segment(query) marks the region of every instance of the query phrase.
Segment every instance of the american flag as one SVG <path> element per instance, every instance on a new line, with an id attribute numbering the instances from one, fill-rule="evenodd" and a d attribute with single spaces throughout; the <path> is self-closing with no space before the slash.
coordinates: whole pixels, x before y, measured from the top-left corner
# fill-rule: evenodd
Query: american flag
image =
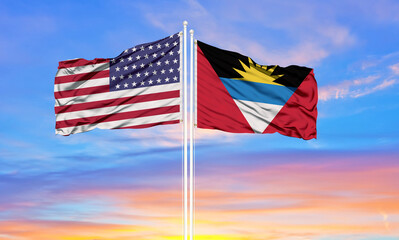
<path id="1" fill-rule="evenodd" d="M 118 57 L 105 59 L 97 58 L 93 60 L 77 59 L 59 62 L 58 71 L 55 78 L 54 94 L 55 98 L 56 134 L 65 135 L 88 131 L 96 128 L 107 129 L 144 128 L 162 124 L 170 124 L 179 123 L 181 119 L 181 59 L 182 53 L 181 42 L 182 36 L 178 33 L 157 41 L 138 45 L 123 51 Z"/>

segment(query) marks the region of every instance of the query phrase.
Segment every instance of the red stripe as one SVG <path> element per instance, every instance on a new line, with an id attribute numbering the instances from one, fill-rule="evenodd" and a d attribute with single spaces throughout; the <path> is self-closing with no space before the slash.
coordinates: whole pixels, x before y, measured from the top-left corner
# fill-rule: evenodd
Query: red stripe
<path id="1" fill-rule="evenodd" d="M 55 99 L 59 99 L 64 98 L 73 97 L 85 95 L 95 94 L 109 92 L 109 85 L 104 85 L 102 86 L 98 86 L 85 88 L 79 89 L 68 90 L 59 92 L 54 92 Z"/>
<path id="2" fill-rule="evenodd" d="M 160 125 L 173 124 L 177 124 L 181 121 L 179 120 L 170 120 L 172 121 L 167 121 L 155 123 L 139 125 L 125 127 L 119 128 L 115 128 L 118 129 L 135 129 L 146 128 L 155 126 Z"/>
<path id="3" fill-rule="evenodd" d="M 161 107 L 157 108 L 140 110 L 113 114 L 96 116 L 77 119 L 66 120 L 62 121 L 56 121 L 56 127 L 57 129 L 61 128 L 77 126 L 106 122 L 122 120 L 149 116 L 165 114 L 179 112 L 180 108 L 179 104 L 174 106 Z"/>
<path id="4" fill-rule="evenodd" d="M 98 71 L 85 73 L 77 74 L 70 75 L 64 76 L 55 77 L 55 84 L 67 83 L 71 82 L 75 82 L 85 80 L 89 80 L 107 77 L 109 77 L 109 70 L 105 70 L 101 71 Z"/>
<path id="5" fill-rule="evenodd" d="M 174 91 L 163 92 L 134 96 L 121 98 L 89 102 L 55 107 L 55 113 L 57 114 L 61 113 L 70 112 L 100 108 L 121 105 L 130 104 L 142 102 L 152 101 L 165 99 L 172 98 L 176 98 L 180 96 L 180 92 L 178 89 Z"/>
<path id="6" fill-rule="evenodd" d="M 109 62 L 109 59 L 100 58 L 96 58 L 92 60 L 88 60 L 81 58 L 77 59 L 63 61 L 60 61 L 59 64 L 58 69 L 65 68 L 73 67 L 90 65 L 95 64 L 104 63 Z"/>

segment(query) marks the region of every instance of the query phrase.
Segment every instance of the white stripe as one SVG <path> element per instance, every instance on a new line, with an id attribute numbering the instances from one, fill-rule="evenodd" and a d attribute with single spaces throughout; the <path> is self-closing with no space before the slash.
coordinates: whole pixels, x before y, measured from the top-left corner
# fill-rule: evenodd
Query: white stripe
<path id="1" fill-rule="evenodd" d="M 107 63 L 92 64 L 92 65 L 81 66 L 65 68 L 62 68 L 57 71 L 56 77 L 58 77 L 70 75 L 86 73 L 92 72 L 96 72 L 105 70 L 109 70 L 109 62 L 105 62 Z"/>
<path id="2" fill-rule="evenodd" d="M 74 112 L 61 113 L 56 115 L 56 121 L 63 121 L 73 119 L 77 119 L 97 116 L 104 115 L 120 113 L 126 112 L 135 111 L 146 109 L 151 109 L 160 107 L 164 107 L 178 105 L 180 104 L 180 98 L 169 98 L 171 99 L 166 99 L 153 101 L 136 103 L 132 104 L 114 106 L 110 107 L 99 108 L 87 110 L 78 111 Z"/>
<path id="3" fill-rule="evenodd" d="M 284 105 L 278 105 L 258 102 L 254 102 L 245 100 L 240 100 L 234 99 L 237 106 L 255 133 L 260 133 L 261 135 L 281 109 Z"/>
<path id="4" fill-rule="evenodd" d="M 178 120 L 181 118 L 181 114 L 179 111 L 178 113 L 174 113 L 157 115 L 130 119 L 99 123 L 95 124 L 78 126 L 56 129 L 56 134 L 66 135 L 83 132 L 92 130 L 96 128 L 103 129 L 109 129 L 126 127 L 142 125 L 174 120 Z"/>
<path id="5" fill-rule="evenodd" d="M 74 82 L 67 83 L 57 84 L 54 85 L 54 92 L 58 92 L 62 91 L 78 89 L 92 87 L 107 85 L 109 85 L 109 77 L 104 77 L 106 78 L 101 78 L 90 80 L 85 80 Z"/>
<path id="6" fill-rule="evenodd" d="M 71 105 L 80 103 L 84 103 L 96 101 L 106 100 L 120 98 L 145 94 L 164 92 L 176 90 L 180 90 L 180 83 L 172 83 L 174 84 L 169 84 L 156 86 L 146 87 L 133 89 L 129 89 L 117 91 L 102 93 L 86 95 L 79 96 L 59 99 L 56 99 L 55 106 Z"/>

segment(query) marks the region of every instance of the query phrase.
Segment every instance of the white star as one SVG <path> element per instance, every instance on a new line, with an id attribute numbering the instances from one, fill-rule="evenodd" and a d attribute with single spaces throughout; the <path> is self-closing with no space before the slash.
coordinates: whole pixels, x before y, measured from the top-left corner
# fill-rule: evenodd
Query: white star
<path id="1" fill-rule="evenodd" d="M 118 83 L 116 86 L 116 89 L 119 89 L 120 87 L 120 85 Z"/>
<path id="2" fill-rule="evenodd" d="M 166 42 L 165 47 L 169 47 L 169 43 L 167 43 Z"/>
<path id="3" fill-rule="evenodd" d="M 120 75 L 120 79 L 124 79 L 124 75 Z"/>
<path id="4" fill-rule="evenodd" d="M 152 56 L 154 57 L 152 58 L 156 58 L 157 56 L 157 54 L 155 52 Z"/>
<path id="5" fill-rule="evenodd" d="M 137 55 L 136 58 L 138 60 L 142 57 L 139 55 Z"/>
<path id="6" fill-rule="evenodd" d="M 169 60 L 166 60 L 165 63 L 167 66 L 169 64 Z"/>
<path id="7" fill-rule="evenodd" d="M 144 66 L 146 65 L 142 63 L 140 66 L 142 68 L 146 67 Z"/>
<path id="8" fill-rule="evenodd" d="M 161 74 L 165 74 L 165 70 L 163 68 L 161 71 Z"/>
<path id="9" fill-rule="evenodd" d="M 123 52 L 128 53 L 128 49 L 127 49 Z"/>
<path id="10" fill-rule="evenodd" d="M 171 68 L 169 69 L 169 73 L 173 73 L 173 70 L 175 69 Z"/>
<path id="11" fill-rule="evenodd" d="M 177 70 L 180 72 L 181 68 L 180 70 L 180 66 Z"/>
<path id="12" fill-rule="evenodd" d="M 120 58 L 120 62 L 124 62 L 124 59 L 122 58 Z"/>
<path id="13" fill-rule="evenodd" d="M 132 52 L 135 52 L 137 50 L 135 46 L 133 49 L 132 47 Z"/>
<path id="14" fill-rule="evenodd" d="M 124 66 L 124 70 L 127 71 L 128 70 L 128 66 Z"/>
<path id="15" fill-rule="evenodd" d="M 165 52 L 161 52 L 161 56 L 164 56 L 165 54 Z"/>
<path id="16" fill-rule="evenodd" d="M 161 46 L 158 42 L 157 47 L 159 50 L 161 47 Z"/>
<path id="17" fill-rule="evenodd" d="M 120 71 L 120 68 L 118 67 L 115 68 L 116 71 Z"/>
<path id="18" fill-rule="evenodd" d="M 173 41 L 173 45 L 176 46 L 177 44 L 176 40 L 174 43 Z"/>
<path id="19" fill-rule="evenodd" d="M 173 62 L 175 64 L 179 61 L 176 59 L 174 59 Z"/>
<path id="20" fill-rule="evenodd" d="M 140 72 L 139 74 L 138 72 L 136 75 L 137 78 L 141 76 Z"/>
<path id="21" fill-rule="evenodd" d="M 174 82 L 175 81 L 179 80 L 178 79 L 177 76 L 173 77 Z"/>
<path id="22" fill-rule="evenodd" d="M 137 85 L 136 81 L 135 83 L 134 81 L 132 84 L 133 87 Z"/>
<path id="23" fill-rule="evenodd" d="M 140 47 L 141 51 L 144 51 L 145 47 L 144 49 L 144 46 L 142 46 Z"/>
<path id="24" fill-rule="evenodd" d="M 111 61 L 112 63 L 116 63 L 114 62 L 117 60 L 113 59 Z"/>
<path id="25" fill-rule="evenodd" d="M 112 81 L 116 80 L 116 78 L 117 77 L 113 76 L 111 77 Z"/>
<path id="26" fill-rule="evenodd" d="M 129 74 L 128 77 L 130 80 L 132 78 L 132 74 Z"/>
<path id="27" fill-rule="evenodd" d="M 169 77 L 165 78 L 165 82 L 169 82 L 169 78 L 167 78 Z"/>
<path id="28" fill-rule="evenodd" d="M 161 83 L 161 79 L 159 77 L 157 80 L 157 83 Z"/>
<path id="29" fill-rule="evenodd" d="M 143 74 L 146 76 L 150 75 L 149 74 L 149 72 L 147 71 Z"/>
<path id="30" fill-rule="evenodd" d="M 153 67 L 153 63 L 149 63 L 149 67 Z"/>
<path id="31" fill-rule="evenodd" d="M 150 79 L 149 82 L 149 84 L 152 84 L 153 82 L 154 81 Z"/>
<path id="32" fill-rule="evenodd" d="M 161 62 L 159 61 L 155 64 L 157 64 L 157 66 L 161 66 Z"/>
<path id="33" fill-rule="evenodd" d="M 169 54 L 171 56 L 174 54 L 173 51 L 170 51 Z"/>
<path id="34" fill-rule="evenodd" d="M 150 49 L 148 50 L 152 50 L 153 48 L 153 46 L 151 44 L 148 48 Z"/>
<path id="35" fill-rule="evenodd" d="M 149 59 L 147 58 L 149 57 L 148 54 L 145 54 L 144 58 L 145 56 L 145 59 Z"/>
<path id="36" fill-rule="evenodd" d="M 124 86 L 126 89 L 128 87 L 128 83 L 125 83 Z"/>
<path id="37" fill-rule="evenodd" d="M 142 86 L 146 84 L 145 83 L 143 80 L 141 83 Z"/>
<path id="38" fill-rule="evenodd" d="M 177 53 L 180 54 L 180 50 L 178 50 Z"/>
<path id="39" fill-rule="evenodd" d="M 136 69 L 138 67 L 135 65 L 136 64 L 132 65 L 132 69 Z"/>
<path id="40" fill-rule="evenodd" d="M 157 73 L 157 71 L 155 69 L 152 73 L 154 74 L 152 75 L 156 75 Z"/>
<path id="41" fill-rule="evenodd" d="M 132 61 L 132 56 L 129 56 L 128 60 L 131 61 Z"/>
<path id="42" fill-rule="evenodd" d="M 173 38 L 174 35 L 171 35 L 170 38 Z"/>

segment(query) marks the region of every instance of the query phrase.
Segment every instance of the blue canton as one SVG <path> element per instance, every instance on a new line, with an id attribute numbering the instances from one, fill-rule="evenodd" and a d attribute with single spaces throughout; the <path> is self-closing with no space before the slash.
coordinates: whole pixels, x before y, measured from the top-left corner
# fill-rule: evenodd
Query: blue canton
<path id="1" fill-rule="evenodd" d="M 110 60 L 110 91 L 114 91 L 161 85 L 180 82 L 180 39 L 179 34 L 175 34 L 160 40 L 135 46 L 135 47 L 127 49 L 117 57 Z"/>

